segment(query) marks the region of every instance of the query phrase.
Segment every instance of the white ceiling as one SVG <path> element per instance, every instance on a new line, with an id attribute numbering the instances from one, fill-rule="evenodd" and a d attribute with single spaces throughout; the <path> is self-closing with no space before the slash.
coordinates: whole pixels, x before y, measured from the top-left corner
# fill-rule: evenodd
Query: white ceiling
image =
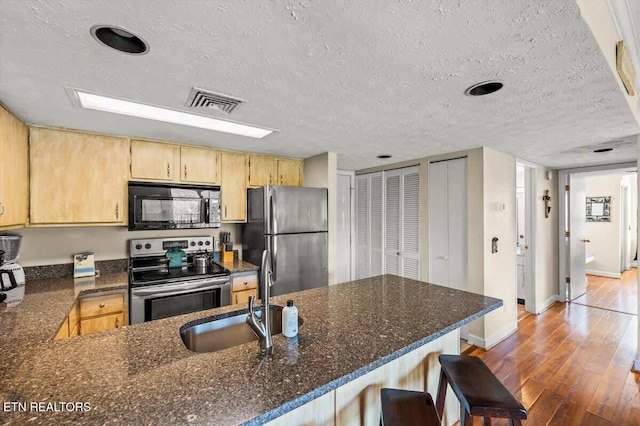
<path id="1" fill-rule="evenodd" d="M 310 0 L 241 1 L 114 0 L 1 0 L 0 11 L 0 100 L 29 123 L 48 125 L 305 158 L 325 151 L 337 151 L 339 169 L 356 169 L 485 145 L 543 165 L 559 167 L 628 161 L 636 158 L 635 138 L 626 137 L 640 131 L 588 27 L 581 18 L 575 0 L 447 0 L 423 2 L 318 1 Z M 261 140 L 73 108 L 65 92 L 64 85 L 182 110 L 192 85 L 249 100 L 228 118 L 281 130 Z M 132 30 L 150 43 L 151 51 L 143 56 L 128 56 L 101 46 L 90 36 L 90 27 L 101 22 Z M 482 98 L 464 97 L 463 91 L 473 83 L 491 79 L 503 80 L 504 90 Z M 593 155 L 592 150 L 614 139 L 618 149 L 609 154 Z M 377 160 L 376 154 L 394 154 L 391 160 Z"/>

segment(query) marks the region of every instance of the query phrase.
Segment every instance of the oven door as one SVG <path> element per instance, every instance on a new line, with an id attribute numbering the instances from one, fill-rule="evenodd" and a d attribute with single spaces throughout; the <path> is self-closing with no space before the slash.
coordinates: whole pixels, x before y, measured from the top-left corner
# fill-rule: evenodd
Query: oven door
<path id="1" fill-rule="evenodd" d="M 162 284 L 131 288 L 130 309 L 130 324 L 136 324 L 162 318 L 225 306 L 230 304 L 230 280 L 229 276 L 220 277 L 174 283 Z"/>

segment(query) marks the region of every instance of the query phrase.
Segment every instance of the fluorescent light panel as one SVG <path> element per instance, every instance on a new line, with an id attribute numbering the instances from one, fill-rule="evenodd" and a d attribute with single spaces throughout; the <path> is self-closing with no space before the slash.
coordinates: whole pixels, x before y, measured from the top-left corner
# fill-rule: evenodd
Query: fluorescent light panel
<path id="1" fill-rule="evenodd" d="M 248 125 L 179 111 L 100 95 L 73 89 L 80 103 L 81 107 L 96 110 L 154 120 L 234 134 L 256 138 L 262 138 L 273 132 L 273 130 Z"/>

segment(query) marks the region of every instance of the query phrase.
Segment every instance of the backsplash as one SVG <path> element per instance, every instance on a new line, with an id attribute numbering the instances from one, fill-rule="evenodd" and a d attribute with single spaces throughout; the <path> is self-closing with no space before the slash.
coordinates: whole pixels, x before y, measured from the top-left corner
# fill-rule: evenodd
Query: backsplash
<path id="1" fill-rule="evenodd" d="M 24 270 L 27 283 L 31 281 L 67 277 L 73 277 L 74 266 L 73 263 L 67 263 L 65 264 L 61 264 L 37 266 L 25 267 Z M 96 270 L 99 270 L 100 274 L 108 273 L 123 272 L 127 270 L 128 259 L 116 259 L 118 260 L 96 261 Z"/>
<path id="2" fill-rule="evenodd" d="M 23 236 L 19 262 L 23 267 L 30 267 L 48 265 L 61 265 L 61 268 L 72 268 L 73 254 L 89 251 L 94 253 L 96 262 L 108 260 L 120 260 L 128 258 L 128 239 L 209 235 L 214 237 L 216 246 L 215 251 L 220 250 L 219 243 L 220 232 L 230 232 L 234 246 L 234 250 L 242 251 L 242 245 L 241 224 L 223 224 L 219 229 L 152 231 L 129 231 L 124 227 L 63 227 L 41 228 L 28 228 L 11 231 Z"/>

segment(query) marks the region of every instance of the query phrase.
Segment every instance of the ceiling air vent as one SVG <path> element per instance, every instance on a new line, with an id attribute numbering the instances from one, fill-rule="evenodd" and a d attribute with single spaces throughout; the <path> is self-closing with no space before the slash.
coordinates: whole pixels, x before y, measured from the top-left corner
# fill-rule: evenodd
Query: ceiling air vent
<path id="1" fill-rule="evenodd" d="M 239 106 L 246 101 L 241 99 L 231 97 L 197 88 L 193 87 L 185 105 L 191 108 L 197 108 L 214 109 L 230 114 Z"/>

